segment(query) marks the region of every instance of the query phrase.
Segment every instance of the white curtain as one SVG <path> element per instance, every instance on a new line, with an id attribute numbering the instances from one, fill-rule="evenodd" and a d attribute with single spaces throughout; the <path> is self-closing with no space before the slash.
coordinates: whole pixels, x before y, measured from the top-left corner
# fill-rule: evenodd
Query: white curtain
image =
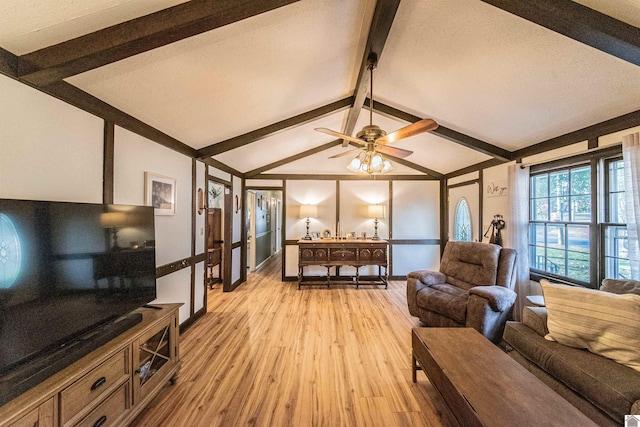
<path id="1" fill-rule="evenodd" d="M 636 280 L 640 280 L 640 186 L 640 133 L 634 133 L 623 137 L 622 147 L 624 168 L 626 217 L 628 237 L 628 250 L 631 267 L 631 279 Z"/>
<path id="2" fill-rule="evenodd" d="M 518 295 L 513 312 L 514 320 L 521 320 L 522 312 L 526 302 L 526 296 L 532 294 L 532 288 L 530 280 L 528 244 L 529 214 L 529 168 L 517 163 L 508 167 L 508 193 L 509 203 L 507 222 L 505 230 L 506 243 L 505 247 L 516 249 L 517 253 L 515 290 Z"/>

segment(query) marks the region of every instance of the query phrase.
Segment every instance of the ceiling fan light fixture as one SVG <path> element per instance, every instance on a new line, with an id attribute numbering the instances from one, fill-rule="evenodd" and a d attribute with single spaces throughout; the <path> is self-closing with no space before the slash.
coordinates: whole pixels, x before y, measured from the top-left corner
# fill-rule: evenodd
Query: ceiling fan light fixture
<path id="1" fill-rule="evenodd" d="M 375 154 L 371 156 L 371 166 L 375 172 L 376 171 L 382 170 L 384 158 L 378 153 L 375 153 Z"/>
<path id="2" fill-rule="evenodd" d="M 361 156 L 357 156 L 347 165 L 347 169 L 352 172 L 357 173 L 361 173 L 360 169 L 362 164 L 360 157 Z"/>
<path id="3" fill-rule="evenodd" d="M 368 175 L 381 174 L 385 173 L 393 169 L 393 166 L 390 161 L 386 159 L 379 153 L 375 151 L 366 151 L 359 154 L 348 164 L 347 169 L 351 172 Z"/>
<path id="4" fill-rule="evenodd" d="M 375 52 L 370 52 L 367 61 L 367 68 L 370 72 L 369 107 L 369 125 L 363 127 L 361 131 L 357 133 L 355 137 L 325 128 L 316 128 L 314 130 L 343 139 L 342 147 L 346 147 L 348 142 L 360 146 L 357 150 L 362 150 L 347 166 L 348 170 L 355 173 L 371 175 L 387 173 L 393 169 L 391 162 L 383 157 L 380 152 L 384 153 L 392 157 L 400 159 L 412 154 L 412 151 L 386 145 L 409 137 L 436 129 L 438 125 L 434 120 L 425 118 L 412 123 L 389 134 L 378 126 L 373 124 L 373 107 L 374 103 L 373 90 L 373 71 L 377 65 L 377 56 Z M 335 158 L 347 155 L 356 150 L 350 150 L 344 153 L 331 156 L 330 158 Z"/>
<path id="5" fill-rule="evenodd" d="M 393 166 L 391 162 L 389 160 L 385 159 L 383 161 L 383 167 L 381 171 L 380 172 L 381 174 L 386 173 L 392 170 L 393 170 Z"/>

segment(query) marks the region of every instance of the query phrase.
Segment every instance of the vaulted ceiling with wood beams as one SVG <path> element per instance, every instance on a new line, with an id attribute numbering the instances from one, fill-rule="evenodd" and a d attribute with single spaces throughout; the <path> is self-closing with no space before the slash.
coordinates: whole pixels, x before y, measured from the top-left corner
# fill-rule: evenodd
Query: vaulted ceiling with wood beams
<path id="1" fill-rule="evenodd" d="M 322 127 L 353 136 L 369 123 L 371 103 L 373 123 L 390 132 L 427 117 L 440 124 L 436 130 L 406 138 L 391 145 L 414 152 L 403 159 L 391 158 L 397 175 L 421 175 L 436 179 L 447 177 L 640 125 L 640 0 L 279 0 L 1 0 L 0 5 L 0 71 L 164 145 L 247 178 L 318 174 L 344 175 L 351 156 L 328 158 L 354 148 L 333 137 L 313 130 Z M 373 104 L 367 59 L 371 51 L 378 56 L 377 68 L 373 72 Z"/>

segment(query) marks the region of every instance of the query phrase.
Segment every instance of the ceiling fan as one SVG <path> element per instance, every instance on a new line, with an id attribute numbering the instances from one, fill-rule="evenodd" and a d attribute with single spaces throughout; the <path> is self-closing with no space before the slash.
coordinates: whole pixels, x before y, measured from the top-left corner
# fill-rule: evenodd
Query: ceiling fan
<path id="1" fill-rule="evenodd" d="M 376 68 L 377 62 L 375 54 L 370 54 L 367 67 L 371 73 L 370 84 L 370 124 L 365 127 L 353 137 L 325 128 L 315 128 L 315 130 L 362 146 L 330 157 L 328 158 L 337 158 L 361 151 L 349 168 L 349 170 L 354 162 L 361 164 L 367 163 L 368 168 L 354 167 L 360 172 L 371 173 L 382 173 L 386 171 L 381 163 L 385 160 L 388 165 L 387 169 L 390 169 L 390 163 L 381 156 L 375 154 L 380 153 L 395 157 L 402 158 L 406 157 L 413 153 L 412 151 L 386 145 L 424 132 L 435 130 L 439 126 L 434 120 L 425 118 L 388 134 L 378 126 L 373 124 L 373 69 Z"/>

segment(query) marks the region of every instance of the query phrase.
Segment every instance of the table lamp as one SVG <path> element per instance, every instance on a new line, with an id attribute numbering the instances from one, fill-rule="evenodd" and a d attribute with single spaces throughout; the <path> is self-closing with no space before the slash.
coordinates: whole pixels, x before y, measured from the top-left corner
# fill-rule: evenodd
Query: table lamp
<path id="1" fill-rule="evenodd" d="M 115 251 L 120 249 L 118 242 L 118 237 L 117 235 L 119 227 L 127 226 L 127 214 L 123 212 L 108 212 L 100 214 L 101 227 L 111 230 L 113 237 L 113 247 L 110 249 Z"/>
<path id="2" fill-rule="evenodd" d="M 312 217 L 317 217 L 317 205 L 300 205 L 300 211 L 299 218 L 306 218 L 306 235 L 301 239 L 306 240 L 311 240 L 311 237 L 309 233 L 310 219 Z"/>
<path id="3" fill-rule="evenodd" d="M 380 240 L 380 237 L 378 235 L 378 228 L 379 218 L 385 218 L 385 206 L 381 205 L 368 205 L 368 218 L 374 218 L 374 229 L 375 231 L 372 240 Z"/>

